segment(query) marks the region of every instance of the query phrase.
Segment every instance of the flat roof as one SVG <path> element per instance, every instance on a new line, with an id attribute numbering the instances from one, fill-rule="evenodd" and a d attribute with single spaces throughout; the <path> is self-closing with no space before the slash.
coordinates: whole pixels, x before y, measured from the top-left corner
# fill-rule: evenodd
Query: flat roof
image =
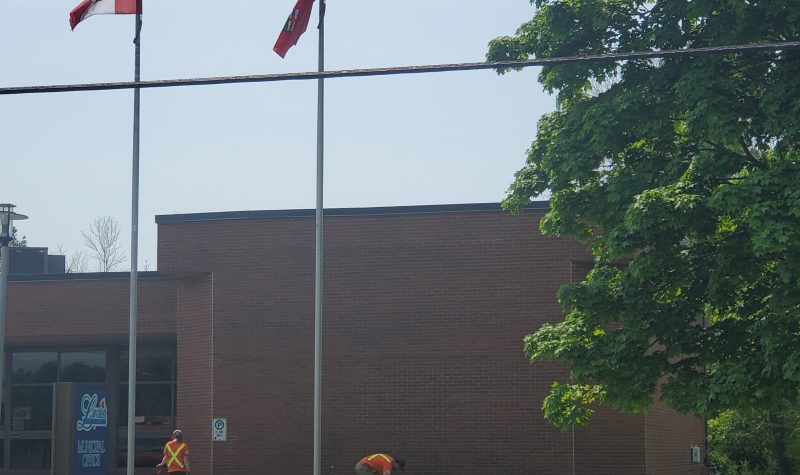
<path id="1" fill-rule="evenodd" d="M 409 206 L 381 207 L 349 208 L 326 208 L 323 214 L 327 217 L 356 216 L 372 216 L 395 215 L 449 213 L 500 212 L 504 211 L 499 203 L 473 203 L 466 204 L 421 205 Z M 288 210 L 263 210 L 241 211 L 156 215 L 155 222 L 159 224 L 205 221 L 290 218 L 314 218 L 316 209 L 290 209 Z M 549 201 L 534 201 L 524 208 L 537 210 L 549 209 Z"/>
<path id="2" fill-rule="evenodd" d="M 71 273 L 49 274 L 12 274 L 8 276 L 8 282 L 34 282 L 57 281 L 103 280 L 129 280 L 130 276 L 130 272 L 90 272 L 86 273 Z M 141 280 L 162 279 L 170 277 L 155 271 L 138 271 L 136 276 Z"/>

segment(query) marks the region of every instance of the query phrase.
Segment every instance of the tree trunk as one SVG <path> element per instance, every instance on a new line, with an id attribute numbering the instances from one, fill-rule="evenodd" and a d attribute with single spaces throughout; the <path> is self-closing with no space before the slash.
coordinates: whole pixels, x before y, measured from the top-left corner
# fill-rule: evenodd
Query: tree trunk
<path id="1" fill-rule="evenodd" d="M 792 475 L 792 468 L 789 460 L 787 456 L 786 445 L 786 434 L 783 414 L 776 414 L 773 412 L 769 412 L 769 420 L 771 424 L 774 436 L 774 448 L 778 461 L 780 475 Z"/>

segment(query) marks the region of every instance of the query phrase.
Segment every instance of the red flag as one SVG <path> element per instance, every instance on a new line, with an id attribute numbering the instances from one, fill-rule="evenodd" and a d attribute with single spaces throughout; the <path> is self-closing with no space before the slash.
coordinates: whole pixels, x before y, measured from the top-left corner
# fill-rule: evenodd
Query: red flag
<path id="1" fill-rule="evenodd" d="M 306 30 L 310 17 L 314 0 L 298 0 L 293 10 L 289 16 L 282 31 L 279 36 L 273 49 L 277 54 L 283 58 L 290 48 L 298 42 L 299 38 Z"/>
<path id="2" fill-rule="evenodd" d="M 100 14 L 134 14 L 141 13 L 141 0 L 82 0 L 70 13 L 70 27 L 74 30 L 78 23 L 93 15 Z"/>

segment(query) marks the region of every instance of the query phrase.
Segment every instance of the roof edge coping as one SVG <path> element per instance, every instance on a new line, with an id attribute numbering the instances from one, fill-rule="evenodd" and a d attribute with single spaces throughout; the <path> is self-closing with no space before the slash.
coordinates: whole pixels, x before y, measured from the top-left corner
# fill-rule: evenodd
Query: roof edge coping
<path id="1" fill-rule="evenodd" d="M 504 211 L 500 203 L 474 203 L 466 204 L 423 205 L 405 206 L 353 208 L 330 208 L 324 209 L 324 216 L 329 217 L 358 216 L 375 216 L 417 214 L 490 212 Z M 310 218 L 315 216 L 315 209 L 289 209 L 285 210 L 258 210 L 160 215 L 155 215 L 155 222 L 159 224 L 207 221 L 261 219 L 300 218 Z M 549 201 L 534 201 L 524 208 L 537 210 L 549 209 Z"/>
<path id="2" fill-rule="evenodd" d="M 8 282 L 35 282 L 58 281 L 106 280 L 121 280 L 130 278 L 130 272 L 91 272 L 87 273 L 74 273 L 52 274 L 12 274 L 8 276 Z M 164 279 L 169 279 L 170 277 L 156 271 L 139 271 L 137 274 L 138 278 L 143 280 Z"/>

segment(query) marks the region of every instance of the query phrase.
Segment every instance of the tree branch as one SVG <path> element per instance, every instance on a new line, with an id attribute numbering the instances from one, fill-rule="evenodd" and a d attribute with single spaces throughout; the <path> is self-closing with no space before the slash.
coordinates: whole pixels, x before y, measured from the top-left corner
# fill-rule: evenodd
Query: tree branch
<path id="1" fill-rule="evenodd" d="M 698 151 L 714 151 L 727 153 L 740 158 L 746 162 L 760 169 L 767 169 L 767 165 L 760 161 L 754 156 L 752 154 L 747 146 L 743 137 L 740 137 L 740 143 L 743 147 L 746 153 L 746 154 L 739 153 L 723 145 L 708 141 L 703 141 L 714 148 L 711 150 L 698 147 Z"/>
<path id="2" fill-rule="evenodd" d="M 749 146 L 746 141 L 745 136 L 739 136 L 739 142 L 742 146 L 745 153 L 745 158 L 748 162 L 757 167 L 761 169 L 767 169 L 767 165 L 761 161 L 756 158 L 752 153 Z"/>

